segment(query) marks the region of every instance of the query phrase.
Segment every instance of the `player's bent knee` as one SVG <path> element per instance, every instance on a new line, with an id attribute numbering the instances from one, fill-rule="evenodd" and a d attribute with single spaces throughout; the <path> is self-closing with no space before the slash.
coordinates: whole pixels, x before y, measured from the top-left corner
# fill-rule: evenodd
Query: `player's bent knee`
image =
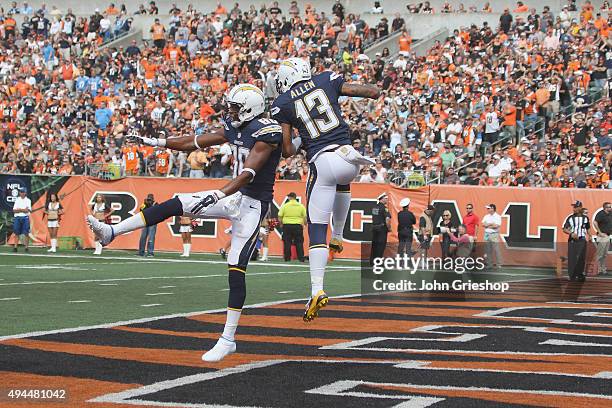
<path id="1" fill-rule="evenodd" d="M 183 215 L 183 207 L 181 201 L 176 197 L 175 197 L 160 204 L 144 209 L 142 212 L 145 222 L 147 226 L 155 225 L 173 216 L 179 216 Z"/>
<path id="2" fill-rule="evenodd" d="M 322 246 L 326 245 L 327 232 L 328 226 L 327 224 L 309 224 L 308 227 L 309 238 L 310 244 L 310 248 L 317 246 Z"/>
<path id="3" fill-rule="evenodd" d="M 245 275 L 246 269 L 235 266 L 229 266 L 228 281 L 230 290 L 229 294 L 228 305 L 229 308 L 238 309 L 242 309 L 246 298 L 246 284 Z"/>

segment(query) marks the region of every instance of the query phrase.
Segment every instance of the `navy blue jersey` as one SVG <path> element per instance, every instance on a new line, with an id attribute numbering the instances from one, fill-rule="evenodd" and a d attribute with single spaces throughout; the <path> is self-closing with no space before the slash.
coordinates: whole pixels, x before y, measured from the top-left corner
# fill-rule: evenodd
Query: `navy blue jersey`
<path id="1" fill-rule="evenodd" d="M 273 190 L 277 168 L 281 157 L 282 134 L 282 130 L 278 122 L 272 119 L 260 118 L 251 121 L 238 128 L 232 127 L 230 118 L 225 118 L 224 123 L 224 136 L 229 143 L 231 147 L 234 158 L 234 169 L 233 178 L 237 177 L 242 171 L 245 161 L 251 150 L 257 141 L 261 141 L 278 145 L 271 155 L 269 159 L 261 169 L 257 173 L 251 183 L 241 189 L 240 192 L 250 197 L 264 201 L 271 201 L 273 197 Z"/>
<path id="2" fill-rule="evenodd" d="M 350 144 L 349 129 L 347 123 L 343 120 L 338 100 L 344 79 L 342 75 L 327 71 L 314 76 L 310 80 L 297 83 L 288 91 L 280 95 L 274 102 L 271 112 L 274 119 L 283 124 L 289 124 L 294 128 L 298 129 L 302 142 L 303 147 L 306 151 L 309 160 L 318 152 L 328 146 L 334 144 L 342 145 Z"/>

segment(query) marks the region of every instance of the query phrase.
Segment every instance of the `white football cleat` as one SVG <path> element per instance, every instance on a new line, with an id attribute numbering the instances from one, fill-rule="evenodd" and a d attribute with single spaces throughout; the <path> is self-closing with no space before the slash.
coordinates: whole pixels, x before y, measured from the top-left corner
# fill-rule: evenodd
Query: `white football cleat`
<path id="1" fill-rule="evenodd" d="M 114 232 L 111 226 L 107 224 L 101 222 L 91 215 L 88 215 L 86 220 L 90 228 L 93 232 L 98 241 L 103 245 L 101 246 L 106 246 L 112 242 L 115 237 Z"/>
<path id="2" fill-rule="evenodd" d="M 207 352 L 202 356 L 202 360 L 208 362 L 218 362 L 225 358 L 226 356 L 235 352 L 236 350 L 236 345 L 235 341 L 230 341 L 222 337 L 221 337 L 213 348 Z"/>

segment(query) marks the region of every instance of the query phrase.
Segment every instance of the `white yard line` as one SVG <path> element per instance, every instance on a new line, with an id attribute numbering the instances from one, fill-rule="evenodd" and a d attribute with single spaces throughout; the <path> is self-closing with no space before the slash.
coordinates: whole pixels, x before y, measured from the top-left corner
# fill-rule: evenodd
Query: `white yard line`
<path id="1" fill-rule="evenodd" d="M 294 293 L 294 291 L 280 291 L 276 293 L 280 294 L 285 294 Z"/>
<path id="2" fill-rule="evenodd" d="M 148 293 L 144 295 L 148 296 L 152 296 L 169 295 L 174 295 L 174 293 L 170 292 L 161 292 L 159 293 Z"/>
<path id="3" fill-rule="evenodd" d="M 164 304 L 155 303 L 153 304 L 147 304 L 139 305 L 142 307 L 148 307 L 161 306 Z"/>
<path id="4" fill-rule="evenodd" d="M 4 283 L 0 283 L 0 286 L 16 286 L 23 285 L 56 284 L 83 283 L 110 282 L 151 280 L 186 279 L 198 279 L 222 277 L 226 278 L 228 273 L 223 273 L 221 274 L 202 275 L 182 276 L 157 276 L 143 277 L 121 278 L 93 279 L 76 280 L 56 281 L 33 281 Z M 296 274 L 309 273 L 308 269 L 307 270 L 294 271 L 260 272 L 252 272 L 248 273 L 248 277 L 259 276 L 273 275 Z M 354 272 L 355 268 L 342 269 L 345 271 Z"/>
<path id="5" fill-rule="evenodd" d="M 91 303 L 91 300 L 70 300 L 72 301 L 68 301 L 68 303 Z"/>
<path id="6" fill-rule="evenodd" d="M 118 286 L 118 284 L 114 283 L 103 283 L 99 284 L 99 286 Z"/>
<path id="7" fill-rule="evenodd" d="M 227 265 L 227 261 L 221 260 L 217 261 L 211 260 L 178 259 L 154 258 L 156 259 L 144 259 L 134 262 L 134 257 L 116 256 L 96 256 L 96 259 L 127 261 L 133 263 L 176 263 L 189 264 L 193 263 L 216 264 L 220 264 Z M 309 264 L 288 263 L 254 262 L 250 262 L 249 266 L 267 266 L 291 268 L 309 268 Z M 84 259 L 92 260 L 92 255 L 55 255 L 33 254 L 29 254 L 28 257 L 55 258 Z M 348 266 L 330 266 L 329 269 L 353 269 L 356 267 Z M 0 253 L 0 256 L 23 256 L 23 254 L 5 253 Z M 10 265 L 0 264 L 2 266 L 17 266 L 15 265 Z"/>
<path id="8" fill-rule="evenodd" d="M 18 297 L 13 297 L 11 298 L 0 298 L 0 301 L 8 301 L 19 300 L 22 298 Z"/>
<path id="9" fill-rule="evenodd" d="M 160 286 L 159 289 L 174 288 L 176 288 L 176 286 L 172 285 L 168 285 L 166 286 Z"/>

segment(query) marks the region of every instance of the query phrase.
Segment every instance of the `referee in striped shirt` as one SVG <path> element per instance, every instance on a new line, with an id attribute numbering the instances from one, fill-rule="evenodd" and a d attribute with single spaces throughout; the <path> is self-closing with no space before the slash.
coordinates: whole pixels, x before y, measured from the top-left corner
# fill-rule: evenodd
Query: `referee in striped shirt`
<path id="1" fill-rule="evenodd" d="M 568 272 L 570 281 L 574 281 L 585 282 L 585 276 L 586 250 L 588 232 L 590 228 L 589 218 L 583 212 L 583 205 L 581 201 L 577 201 L 572 204 L 573 208 L 573 213 L 567 218 L 563 227 L 563 232 L 569 235 L 568 250 Z"/>

